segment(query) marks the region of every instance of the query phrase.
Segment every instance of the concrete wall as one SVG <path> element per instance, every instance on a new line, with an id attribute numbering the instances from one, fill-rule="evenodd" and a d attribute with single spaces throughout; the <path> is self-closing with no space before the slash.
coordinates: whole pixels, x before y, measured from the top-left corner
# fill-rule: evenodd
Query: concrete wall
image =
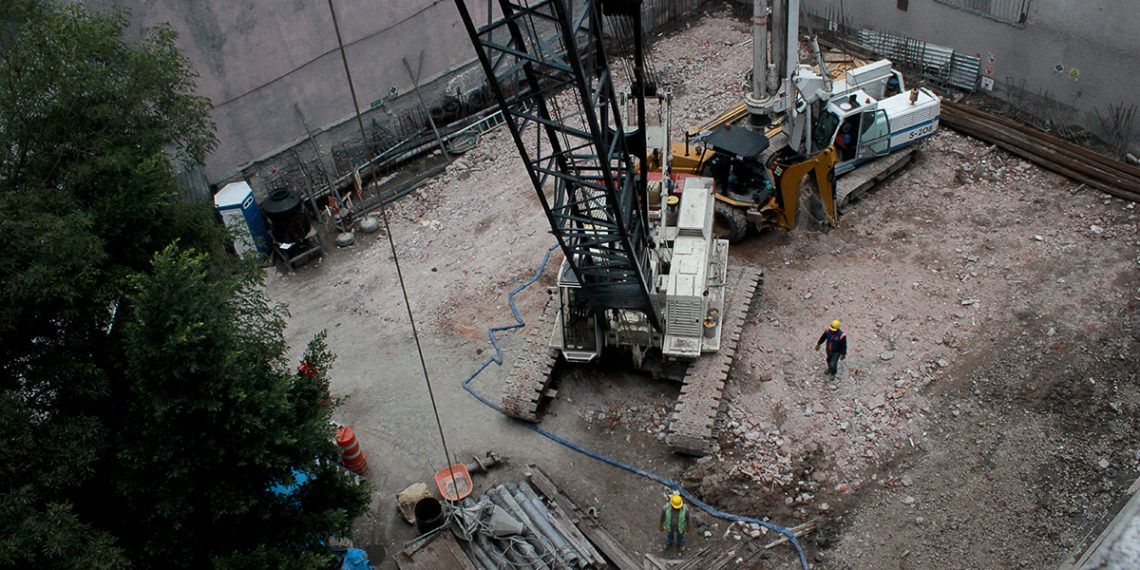
<path id="1" fill-rule="evenodd" d="M 299 0 L 86 0 L 91 8 L 102 9 L 115 5 L 129 8 L 136 33 L 142 27 L 169 21 L 180 33 L 178 46 L 197 68 L 199 93 L 212 99 L 220 144 L 208 160 L 206 174 L 214 183 L 236 175 L 254 161 L 269 157 L 306 137 L 297 107 L 314 130 L 324 131 L 353 117 L 353 108 L 328 2 Z M 335 7 L 361 109 L 388 119 L 419 106 L 402 59 L 406 58 L 428 88 L 429 106 L 450 86 L 436 80 L 475 57 L 452 0 L 336 0 Z M 477 19 L 486 17 L 487 0 L 467 1 Z M 350 121 L 359 142 L 355 121 Z"/>
<path id="2" fill-rule="evenodd" d="M 995 95 L 1056 123 L 1074 122 L 1106 141 L 1111 137 L 1096 114 L 1108 119 L 1114 105 L 1136 105 L 1140 91 L 1140 68 L 1137 64 L 1140 51 L 1140 12 L 1136 3 L 1117 0 L 1030 0 L 1027 20 L 1022 27 L 1006 24 L 931 0 L 908 0 L 906 10 L 899 9 L 896 0 L 803 0 L 803 9 L 812 15 L 841 14 L 848 26 L 898 34 L 952 48 L 967 54 L 976 54 L 983 58 L 983 64 L 994 67 Z M 1133 153 L 1140 149 L 1140 125 L 1136 125 L 1128 143 Z M 1075 80 L 1070 74 L 1074 69 L 1080 73 Z M 992 54 L 994 63 L 987 62 Z"/>
<path id="3" fill-rule="evenodd" d="M 305 191 L 305 186 L 323 187 L 329 175 L 335 179 L 370 158 L 362 143 L 328 4 L 319 0 L 80 0 L 93 9 L 127 8 L 136 38 L 145 26 L 170 22 L 179 33 L 178 47 L 195 65 L 199 93 L 211 99 L 220 145 L 207 160 L 205 176 L 213 184 L 244 177 L 259 194 L 279 185 Z M 370 143 L 385 148 L 426 128 L 431 111 L 471 110 L 477 99 L 465 96 L 485 83 L 453 0 L 335 0 L 334 4 Z M 706 0 L 644 0 L 645 24 L 658 27 L 692 12 Z M 477 23 L 486 22 L 493 0 L 464 0 Z M 418 75 L 426 106 L 415 96 L 404 58 Z M 317 145 L 308 140 L 301 116 L 312 130 Z"/>

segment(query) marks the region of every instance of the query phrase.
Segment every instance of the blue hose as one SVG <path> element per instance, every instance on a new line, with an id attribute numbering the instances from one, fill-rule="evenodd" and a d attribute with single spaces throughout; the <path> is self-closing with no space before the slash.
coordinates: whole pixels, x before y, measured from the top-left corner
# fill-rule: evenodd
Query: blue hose
<path id="1" fill-rule="evenodd" d="M 531 423 L 513 418 L 514 420 L 553 441 L 585 455 L 652 480 L 676 492 L 711 516 L 729 521 L 758 524 L 788 538 L 795 549 L 804 570 L 809 569 L 802 547 L 793 533 L 787 528 L 757 519 L 720 511 L 698 499 L 678 484 L 662 477 L 584 448 L 566 440 Z M 487 358 L 462 384 L 463 388 L 483 403 L 500 412 L 502 408 L 471 387 L 469 383 L 491 363 L 502 365 L 503 355 L 494 333 L 526 326 L 521 318 L 514 300 L 515 295 L 536 281 L 544 270 L 549 259 L 551 252 L 557 248 L 557 244 L 547 249 L 540 267 L 530 279 L 510 292 L 508 296 L 509 304 L 516 322 L 512 324 L 488 328 L 490 340 L 495 349 L 495 356 Z"/>

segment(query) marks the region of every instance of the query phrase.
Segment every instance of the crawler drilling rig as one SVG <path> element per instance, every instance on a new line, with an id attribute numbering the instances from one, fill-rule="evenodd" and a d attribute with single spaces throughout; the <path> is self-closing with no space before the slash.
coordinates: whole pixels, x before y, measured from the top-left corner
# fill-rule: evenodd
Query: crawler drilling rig
<path id="1" fill-rule="evenodd" d="M 703 455 L 715 449 L 713 423 L 746 312 L 761 275 L 758 269 L 729 263 L 727 242 L 712 235 L 715 190 L 711 179 L 695 176 L 650 195 L 646 186 L 645 97 L 654 90 L 645 78 L 639 0 L 538 0 L 527 2 L 498 1 L 502 18 L 478 27 L 463 0 L 455 0 L 464 25 L 475 46 L 480 63 L 564 257 L 556 291 L 530 341 L 512 366 L 502 407 L 509 415 L 538 422 L 541 407 L 552 394 L 551 375 L 557 360 L 580 364 L 596 360 L 604 351 L 628 353 L 634 363 L 682 379 L 681 395 L 670 420 L 666 441 L 677 451 Z M 628 68 L 638 129 L 626 130 L 603 40 L 603 25 L 622 30 L 632 40 L 633 62 Z"/>

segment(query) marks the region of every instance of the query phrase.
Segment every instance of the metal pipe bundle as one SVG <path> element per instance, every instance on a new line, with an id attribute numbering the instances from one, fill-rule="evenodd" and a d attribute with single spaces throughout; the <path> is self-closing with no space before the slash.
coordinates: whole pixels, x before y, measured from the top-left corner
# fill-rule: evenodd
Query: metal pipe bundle
<path id="1" fill-rule="evenodd" d="M 546 560 L 549 556 L 551 564 L 554 568 L 567 568 L 566 563 L 559 555 L 554 545 L 543 535 L 537 531 L 535 523 L 528 517 L 526 512 L 517 502 L 505 486 L 499 485 L 487 491 L 486 495 L 491 498 L 492 502 L 505 509 L 522 522 L 531 534 L 528 541 L 534 548 L 539 559 Z"/>
<path id="2" fill-rule="evenodd" d="M 573 522 L 556 505 L 552 508 L 546 508 L 544 512 L 548 514 L 552 526 L 562 534 L 578 552 L 587 564 L 592 564 L 602 567 L 608 566 L 605 558 L 596 550 L 591 542 L 581 533 Z M 546 506 L 532 486 L 527 482 L 522 482 L 519 486 L 520 490 L 536 505 Z"/>
<path id="3" fill-rule="evenodd" d="M 558 532 L 552 527 L 549 521 L 549 516 L 544 505 L 536 505 L 521 491 L 515 491 L 514 499 L 534 522 L 533 528 L 547 538 L 557 550 L 561 558 L 567 561 L 570 565 L 583 566 L 577 563 L 581 557 L 576 549 Z M 509 485 L 507 490 L 512 490 L 513 485 Z"/>

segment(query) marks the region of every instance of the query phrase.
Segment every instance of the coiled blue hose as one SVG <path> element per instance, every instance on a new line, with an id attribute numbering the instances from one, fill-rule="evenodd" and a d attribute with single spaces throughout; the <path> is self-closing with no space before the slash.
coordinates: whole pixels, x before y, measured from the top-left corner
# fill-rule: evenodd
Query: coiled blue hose
<path id="1" fill-rule="evenodd" d="M 758 524 L 788 538 L 795 549 L 804 570 L 809 569 L 804 552 L 793 532 L 787 528 L 754 518 L 722 512 L 698 499 L 678 484 L 662 477 L 584 448 L 566 440 L 531 423 L 512 418 L 541 435 L 553 441 L 585 455 L 652 480 L 678 493 L 688 501 L 714 517 L 735 522 Z M 511 324 L 488 328 L 490 340 L 495 349 L 495 356 L 489 358 L 462 383 L 463 388 L 483 403 L 502 413 L 502 408 L 471 387 L 469 383 L 491 363 L 502 365 L 503 355 L 496 338 L 495 333 L 525 326 L 525 322 L 521 318 L 514 300 L 515 295 L 539 279 L 548 262 L 551 252 L 559 246 L 556 244 L 547 249 L 541 264 L 533 277 L 510 292 L 508 296 L 509 304 L 516 322 Z"/>

